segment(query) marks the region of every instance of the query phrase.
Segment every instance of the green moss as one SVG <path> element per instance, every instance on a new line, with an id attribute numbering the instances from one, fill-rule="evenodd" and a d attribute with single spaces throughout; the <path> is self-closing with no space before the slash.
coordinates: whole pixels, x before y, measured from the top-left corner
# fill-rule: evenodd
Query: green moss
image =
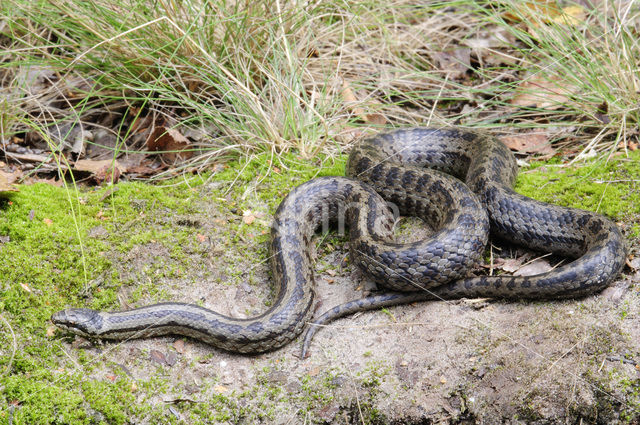
<path id="1" fill-rule="evenodd" d="M 293 153 L 284 154 L 273 160 L 271 155 L 264 153 L 254 156 L 250 162 L 233 162 L 223 171 L 214 177 L 214 180 L 224 182 L 234 182 L 233 186 L 226 187 L 220 192 L 224 193 L 230 189 L 233 198 L 238 200 L 237 207 L 242 209 L 244 193 L 248 187 L 255 187 L 259 198 L 267 203 L 274 210 L 285 195 L 294 187 L 316 177 L 337 175 L 343 177 L 346 160 L 344 156 L 333 159 L 317 159 L 311 164 L 303 160 L 297 155 Z"/>
<path id="2" fill-rule="evenodd" d="M 4 395 L 15 407 L 12 414 L 13 424 L 121 424 L 130 423 L 129 417 L 146 414 L 152 408 L 142 405 L 136 404 L 136 384 L 128 378 L 114 374 L 107 380 L 84 379 L 83 373 L 68 374 L 64 369 L 52 373 L 41 371 L 37 374 L 32 374 L 27 381 L 16 374 L 4 380 Z M 3 409 L 0 418 L 8 416 L 8 412 Z"/>
<path id="3" fill-rule="evenodd" d="M 524 195 L 543 201 L 570 207 L 586 209 L 599 212 L 616 219 L 632 223 L 636 221 L 640 212 L 640 188 L 638 184 L 640 180 L 640 167 L 637 167 L 637 162 L 640 158 L 640 152 L 631 152 L 628 160 L 615 160 L 608 162 L 601 161 L 569 167 L 562 167 L 552 166 L 546 163 L 537 163 L 528 170 L 521 170 L 515 187 L 516 191 Z M 631 235 L 636 237 L 640 230 L 637 223 L 631 228 Z M 635 217 L 636 220 L 628 220 Z"/>

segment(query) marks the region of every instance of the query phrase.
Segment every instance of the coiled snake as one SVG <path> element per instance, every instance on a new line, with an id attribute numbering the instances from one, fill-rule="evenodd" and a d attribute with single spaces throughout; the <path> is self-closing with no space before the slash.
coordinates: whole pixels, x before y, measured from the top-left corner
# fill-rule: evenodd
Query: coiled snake
<path id="1" fill-rule="evenodd" d="M 313 323 L 320 324 L 353 312 L 414 301 L 463 297 L 530 298 L 580 297 L 601 290 L 612 282 L 623 269 L 627 250 L 623 237 L 615 224 L 599 214 L 542 203 L 515 193 L 511 188 L 518 171 L 513 154 L 495 138 L 468 130 L 415 128 L 380 134 L 365 140 L 350 153 L 346 174 L 357 179 L 338 177 L 317 178 L 298 186 L 287 195 L 275 213 L 270 246 L 272 271 L 277 293 L 273 306 L 260 316 L 248 319 L 231 318 L 199 306 L 181 303 L 162 303 L 126 311 L 109 313 L 86 309 L 69 309 L 55 313 L 51 319 L 56 326 L 87 337 L 110 339 L 136 338 L 168 334 L 182 334 L 232 352 L 256 353 L 280 348 L 298 336 L 310 318 L 314 293 L 310 243 L 316 228 L 330 220 L 346 220 L 350 230 L 350 249 L 353 260 L 376 281 L 395 291 L 350 302 L 330 310 Z M 493 235 L 536 250 L 548 251 L 576 259 L 545 274 L 525 277 L 500 276 L 466 277 L 467 271 L 480 257 L 488 238 L 489 222 Z M 437 230 L 429 240 L 406 244 L 392 242 L 394 217 L 384 200 L 397 206 L 400 213 L 420 216 Z M 317 327 L 311 326 L 303 344 L 303 357 Z"/>

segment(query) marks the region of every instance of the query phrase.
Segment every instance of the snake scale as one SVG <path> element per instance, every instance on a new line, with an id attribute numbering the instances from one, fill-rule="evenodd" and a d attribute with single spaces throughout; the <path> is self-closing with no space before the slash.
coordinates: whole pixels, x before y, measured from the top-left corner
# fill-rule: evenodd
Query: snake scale
<path id="1" fill-rule="evenodd" d="M 313 299 L 312 238 L 317 228 L 329 221 L 343 221 L 350 228 L 350 250 L 352 258 L 373 280 L 386 286 L 391 292 L 359 299 L 336 307 L 319 317 L 309 329 L 303 343 L 303 358 L 318 325 L 354 312 L 415 301 L 467 297 L 488 297 L 512 299 L 531 299 L 581 297 L 602 290 L 615 279 L 624 266 L 627 250 L 623 236 L 615 224 L 603 216 L 592 212 L 547 204 L 519 195 L 511 189 L 518 170 L 514 156 L 500 141 L 486 134 L 460 129 L 412 128 L 383 133 L 364 140 L 352 150 L 347 163 L 347 177 L 320 177 L 292 189 L 275 212 L 271 235 L 270 256 L 276 295 L 273 305 L 261 315 L 246 319 L 231 318 L 196 305 L 180 303 L 162 303 L 120 312 L 105 312 L 78 308 L 59 311 L 52 316 L 53 323 L 65 330 L 90 338 L 121 339 L 170 334 L 186 335 L 231 352 L 256 353 L 277 349 L 297 337 L 311 317 Z M 494 236 L 533 249 L 562 255 L 575 260 L 546 273 L 527 277 L 497 276 L 466 277 L 470 267 L 480 259 L 488 238 L 489 228 Z M 397 207 L 396 213 L 419 216 L 435 229 L 429 239 L 405 244 L 393 242 L 394 215 L 387 204 Z"/>

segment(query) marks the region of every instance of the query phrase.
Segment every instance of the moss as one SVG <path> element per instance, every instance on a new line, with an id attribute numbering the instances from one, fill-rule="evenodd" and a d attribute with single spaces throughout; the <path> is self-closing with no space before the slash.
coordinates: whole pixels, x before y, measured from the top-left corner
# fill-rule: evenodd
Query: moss
<path id="1" fill-rule="evenodd" d="M 60 370 L 55 373 L 39 373 L 30 375 L 28 381 L 15 374 L 4 381 L 4 395 L 15 407 L 12 416 L 14 424 L 95 424 L 128 424 L 130 417 L 144 414 L 153 409 L 136 403 L 136 384 L 128 378 L 114 374 L 105 380 L 85 379 L 82 373 L 67 374 L 66 370 Z"/>
<path id="2" fill-rule="evenodd" d="M 640 158 L 640 152 L 631 152 L 627 160 L 605 162 L 601 161 L 569 167 L 556 167 L 543 163 L 537 163 L 528 170 L 521 170 L 515 188 L 519 193 L 542 201 L 571 207 L 597 211 L 618 220 L 633 223 L 638 220 L 640 200 L 640 170 L 637 166 L 637 162 Z M 637 223 L 632 227 L 631 234 L 635 238 L 639 230 Z"/>

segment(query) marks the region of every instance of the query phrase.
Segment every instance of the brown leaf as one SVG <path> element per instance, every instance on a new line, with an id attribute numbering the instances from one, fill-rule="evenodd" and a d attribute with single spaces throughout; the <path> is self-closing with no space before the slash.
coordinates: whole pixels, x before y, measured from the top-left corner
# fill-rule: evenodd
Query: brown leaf
<path id="1" fill-rule="evenodd" d="M 368 124 L 378 125 L 382 125 L 387 122 L 386 118 L 382 115 L 377 113 L 368 114 L 361 106 L 358 106 L 358 100 L 354 93 L 349 84 L 346 80 L 343 80 L 342 85 L 342 96 L 348 108 L 352 111 L 354 115 L 358 116 L 361 120 Z"/>
<path id="2" fill-rule="evenodd" d="M 162 151 L 162 158 L 171 164 L 189 159 L 194 153 L 186 150 L 190 144 L 189 140 L 176 129 L 163 126 L 159 126 L 154 128 L 147 139 L 147 146 L 150 151 Z"/>
<path id="3" fill-rule="evenodd" d="M 583 22 L 586 16 L 586 12 L 582 6 L 576 5 L 560 8 L 558 4 L 555 0 L 527 0 L 519 2 L 513 2 L 515 13 L 508 12 L 504 14 L 505 18 L 517 21 L 526 21 L 530 26 L 539 27 L 539 22 L 546 24 L 554 23 L 563 25 L 574 26 Z"/>
<path id="4" fill-rule="evenodd" d="M 112 165 L 119 169 L 120 165 L 117 161 L 107 159 L 109 160 L 80 160 L 76 161 L 73 167 L 74 170 L 94 173 L 94 174 L 104 167 Z"/>
<path id="5" fill-rule="evenodd" d="M 185 340 L 183 339 L 179 339 L 175 341 L 173 345 L 175 350 L 180 354 L 184 354 L 185 352 Z"/>
<path id="6" fill-rule="evenodd" d="M 105 166 L 99 170 L 93 177 L 97 184 L 110 183 L 115 184 L 119 180 L 120 174 L 120 169 L 116 167 Z"/>
<path id="7" fill-rule="evenodd" d="M 163 365 L 168 365 L 168 363 L 166 357 L 162 352 L 158 350 L 154 349 L 150 350 L 150 360 L 158 364 Z"/>
<path id="8" fill-rule="evenodd" d="M 51 185 L 57 187 L 61 187 L 63 186 L 63 182 L 62 180 L 58 180 L 54 177 L 47 179 L 35 177 L 28 177 L 22 182 L 25 184 L 29 184 L 27 185 L 38 183 L 42 183 Z"/>
<path id="9" fill-rule="evenodd" d="M 15 173 L 7 173 L 1 170 L 0 171 L 0 193 L 13 192 L 17 192 L 18 188 L 12 185 L 12 184 L 16 179 Z"/>
<path id="10" fill-rule="evenodd" d="M 213 389 L 216 393 L 221 394 L 227 392 L 228 392 L 228 388 L 224 386 L 220 385 L 217 385 L 213 387 Z"/>
<path id="11" fill-rule="evenodd" d="M 54 159 L 50 156 L 42 155 L 24 153 L 26 154 L 21 154 L 10 152 L 5 152 L 6 156 L 12 159 L 29 162 L 48 163 Z"/>
<path id="12" fill-rule="evenodd" d="M 598 120 L 604 124 L 608 124 L 612 121 L 608 115 L 608 111 L 609 109 L 608 104 L 605 100 L 603 103 L 599 105 L 596 109 L 595 116 Z"/>
<path id="13" fill-rule="evenodd" d="M 165 166 L 161 167 L 155 167 L 157 168 L 147 166 L 140 164 L 142 165 L 138 165 L 131 167 L 128 168 L 127 171 L 129 175 L 134 174 L 140 176 L 145 176 L 154 174 L 159 171 L 166 167 Z"/>
<path id="14" fill-rule="evenodd" d="M 526 257 L 522 256 L 524 257 L 503 260 L 504 261 L 499 268 L 507 272 L 512 273 L 518 270 L 522 265 L 522 264 Z"/>
<path id="15" fill-rule="evenodd" d="M 485 66 L 497 66 L 503 64 L 508 64 L 515 65 L 519 59 L 509 53 L 509 48 L 516 43 L 515 37 L 506 28 L 493 28 L 483 33 L 480 33 L 478 37 L 465 39 L 462 43 L 471 48 L 474 53 Z"/>
<path id="16" fill-rule="evenodd" d="M 578 89 L 565 81 L 562 81 L 559 76 L 546 77 L 539 74 L 524 80 L 518 87 L 516 95 L 511 99 L 510 103 L 515 106 L 532 107 L 540 109 L 554 110 L 561 108 Z"/>
<path id="17" fill-rule="evenodd" d="M 53 223 L 53 221 L 52 220 L 48 218 L 44 218 L 43 221 L 43 223 L 47 225 L 49 227 L 51 227 Z"/>
<path id="18" fill-rule="evenodd" d="M 560 13 L 560 9 L 554 0 L 550 1 L 546 0 L 525 0 L 520 2 L 512 3 L 515 9 L 515 13 L 508 12 L 504 13 L 504 17 L 511 20 L 520 21 L 524 18 L 534 15 L 548 16 L 556 16 Z"/>
<path id="19" fill-rule="evenodd" d="M 332 423 L 336 416 L 340 410 L 340 403 L 333 401 L 335 402 L 330 403 L 322 408 L 316 412 L 317 416 L 321 419 L 326 423 Z"/>
<path id="20" fill-rule="evenodd" d="M 80 160 L 76 161 L 73 167 L 74 170 L 88 172 L 92 173 L 94 180 L 99 184 L 106 183 L 113 183 L 117 182 L 122 172 L 126 171 L 125 167 L 116 161 L 108 159 L 110 160 Z"/>
<path id="21" fill-rule="evenodd" d="M 549 271 L 553 269 L 549 262 L 541 258 L 523 266 L 517 270 L 514 274 L 514 276 L 530 276 L 544 273 Z"/>
<path id="22" fill-rule="evenodd" d="M 250 225 L 255 221 L 256 217 L 250 210 L 246 210 L 244 211 L 243 212 L 243 219 L 242 219 L 245 224 Z"/>
<path id="23" fill-rule="evenodd" d="M 450 51 L 433 53 L 433 56 L 438 65 L 439 69 L 449 74 L 449 79 L 460 79 L 465 77 L 466 73 L 471 67 L 470 53 L 471 49 L 467 48 L 457 48 Z"/>
<path id="24" fill-rule="evenodd" d="M 574 5 L 570 6 L 562 7 L 562 13 L 552 19 L 556 23 L 563 24 L 571 26 L 575 26 L 580 24 L 585 21 L 586 15 L 586 11 L 582 6 L 578 5 Z"/>
<path id="25" fill-rule="evenodd" d="M 510 149 L 518 152 L 527 153 L 534 153 L 543 155 L 546 157 L 552 157 L 556 152 L 551 146 L 547 136 L 544 132 L 537 131 L 525 133 L 520 133 L 509 135 L 500 136 L 499 139 Z"/>

